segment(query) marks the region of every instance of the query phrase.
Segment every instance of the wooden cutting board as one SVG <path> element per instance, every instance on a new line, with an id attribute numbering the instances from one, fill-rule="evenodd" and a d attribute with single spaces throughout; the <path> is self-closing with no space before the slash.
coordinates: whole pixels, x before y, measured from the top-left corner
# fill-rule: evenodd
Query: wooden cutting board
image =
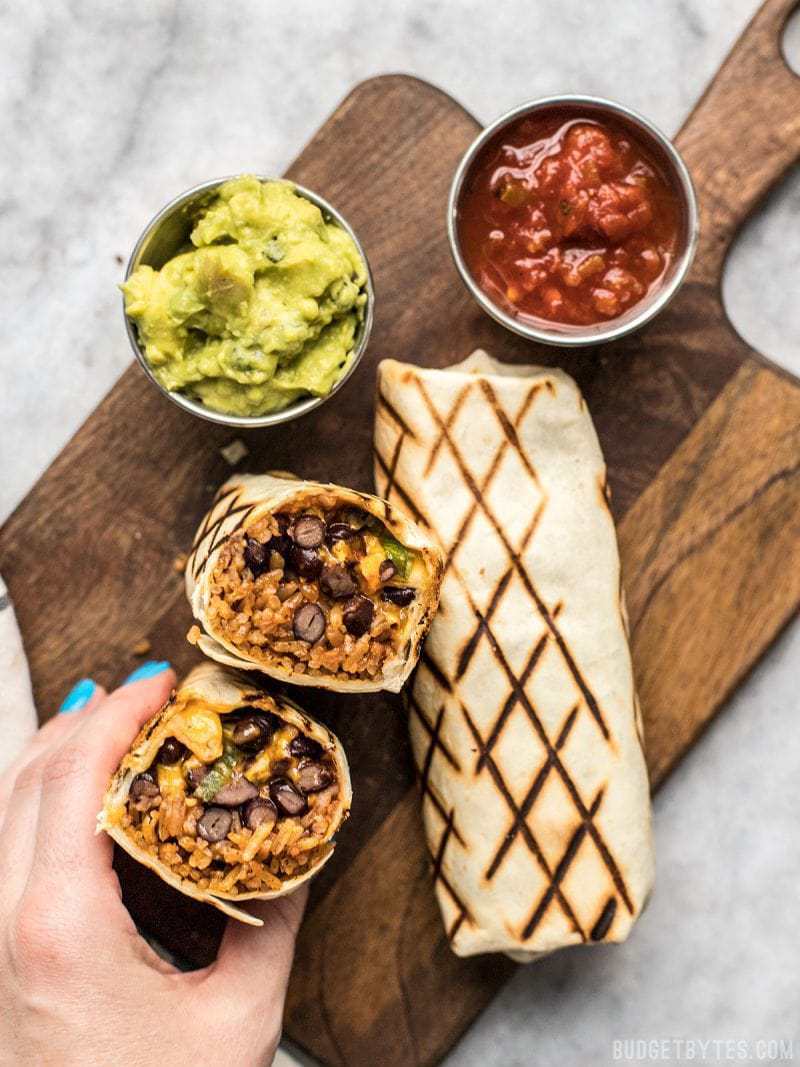
<path id="1" fill-rule="evenodd" d="M 607 458 L 633 631 L 634 660 L 644 710 L 649 767 L 656 788 L 795 611 L 800 600 L 800 387 L 736 336 L 720 303 L 720 272 L 730 240 L 751 209 L 800 153 L 800 84 L 781 61 L 778 38 L 792 2 L 771 0 L 758 13 L 677 137 L 699 191 L 703 232 L 695 266 L 679 297 L 646 331 L 616 345 L 577 353 L 540 348 L 513 337 L 478 311 L 456 276 L 445 238 L 445 196 L 458 159 L 479 128 L 476 121 L 441 91 L 409 77 L 371 79 L 350 93 L 289 171 L 289 176 L 329 197 L 360 234 L 374 271 L 377 293 L 376 322 L 368 353 L 351 383 L 319 412 L 286 427 L 241 435 L 194 419 L 158 395 L 135 365 L 127 371 L 5 525 L 0 536 L 0 565 L 16 603 L 43 720 L 51 715 L 73 680 L 88 674 L 110 688 L 137 664 L 131 649 L 144 637 L 182 672 L 196 660 L 184 637 L 191 619 L 172 560 L 189 546 L 195 525 L 230 468 L 218 450 L 238 435 L 250 448 L 242 469 L 285 469 L 370 490 L 374 377 L 377 361 L 386 356 L 446 367 L 480 345 L 504 360 L 557 362 L 576 377 L 590 405 Z M 402 712 L 398 699 L 376 695 L 351 698 L 303 690 L 300 700 L 339 732 L 351 759 L 356 803 L 334 859 L 318 879 L 300 940 L 287 1011 L 287 1034 L 329 1064 L 429 1064 L 439 1060 L 510 975 L 514 966 L 502 956 L 459 961 L 448 949 L 434 900 Z M 219 913 L 181 898 L 123 855 L 117 860 L 127 902 L 137 920 L 185 958 L 201 965 L 212 957 L 222 929 Z"/>

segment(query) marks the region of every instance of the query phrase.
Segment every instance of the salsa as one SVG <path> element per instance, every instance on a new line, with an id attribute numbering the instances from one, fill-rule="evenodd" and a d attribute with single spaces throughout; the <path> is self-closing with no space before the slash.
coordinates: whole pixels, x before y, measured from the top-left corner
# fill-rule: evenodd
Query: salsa
<path id="1" fill-rule="evenodd" d="M 459 241 L 468 270 L 485 293 L 511 315 L 525 322 L 545 321 L 570 326 L 586 326 L 606 322 L 627 312 L 661 284 L 675 258 L 682 226 L 681 202 L 663 167 L 623 124 L 606 118 L 601 120 L 561 107 L 526 116 L 502 130 L 478 155 L 464 185 L 456 216 Z"/>

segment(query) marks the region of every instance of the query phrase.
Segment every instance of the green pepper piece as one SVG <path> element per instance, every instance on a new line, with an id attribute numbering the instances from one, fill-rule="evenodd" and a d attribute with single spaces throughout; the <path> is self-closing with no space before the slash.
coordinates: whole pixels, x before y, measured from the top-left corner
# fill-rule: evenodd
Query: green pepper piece
<path id="1" fill-rule="evenodd" d="M 225 738 L 224 744 L 223 755 L 213 764 L 211 769 L 202 780 L 196 790 L 197 795 L 205 802 L 211 801 L 217 793 L 232 777 L 234 769 L 238 762 L 243 759 L 244 753 Z"/>
<path id="2" fill-rule="evenodd" d="M 408 576 L 411 569 L 414 553 L 406 548 L 389 534 L 383 533 L 378 537 L 387 556 L 394 565 L 399 576 L 404 578 Z"/>

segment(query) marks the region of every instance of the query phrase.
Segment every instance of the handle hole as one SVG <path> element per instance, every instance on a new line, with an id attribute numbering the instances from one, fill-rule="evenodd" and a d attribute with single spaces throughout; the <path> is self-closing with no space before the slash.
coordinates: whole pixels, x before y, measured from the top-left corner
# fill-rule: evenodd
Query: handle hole
<path id="1" fill-rule="evenodd" d="M 754 349 L 796 375 L 800 376 L 800 304 L 797 281 L 800 276 L 800 166 L 795 166 L 769 195 L 760 208 L 747 221 L 737 235 L 726 259 L 722 281 L 722 297 L 726 312 L 737 331 Z M 800 31 L 800 21 L 795 21 Z"/>
<path id="2" fill-rule="evenodd" d="M 794 73 L 800 75 L 800 3 L 790 14 L 784 27 L 781 44 L 781 49 L 787 65 Z"/>

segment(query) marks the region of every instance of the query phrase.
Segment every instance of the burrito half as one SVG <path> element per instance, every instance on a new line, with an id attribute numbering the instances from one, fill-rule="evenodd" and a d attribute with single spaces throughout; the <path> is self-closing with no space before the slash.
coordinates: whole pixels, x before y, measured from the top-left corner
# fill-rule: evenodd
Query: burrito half
<path id="1" fill-rule="evenodd" d="M 186 589 L 198 624 L 188 635 L 205 654 L 221 663 L 240 668 L 254 668 L 283 681 L 341 691 L 399 690 L 414 666 L 439 598 L 441 559 L 437 545 L 403 514 L 378 498 L 335 485 L 296 480 L 290 476 L 237 476 L 224 485 L 199 527 L 186 569 Z"/>
<path id="2" fill-rule="evenodd" d="M 333 836 L 350 811 L 351 791 L 347 760 L 338 738 L 284 697 L 268 695 L 243 676 L 206 662 L 194 669 L 161 710 L 145 724 L 111 780 L 97 824 L 132 856 L 184 894 L 207 903 L 244 922 L 261 926 L 261 921 L 231 903 L 252 899 L 272 899 L 290 892 L 317 872 L 333 853 Z"/>
<path id="3" fill-rule="evenodd" d="M 459 956 L 502 950 L 521 962 L 576 942 L 623 941 L 646 901 L 653 879 L 649 791 L 642 745 L 642 725 L 632 674 L 615 531 L 609 507 L 604 461 L 586 404 L 573 380 L 559 370 L 504 365 L 478 352 L 448 371 L 428 370 L 391 361 L 380 364 L 375 438 L 377 490 L 426 525 L 439 540 L 446 558 L 441 600 L 409 698 L 410 733 L 423 793 L 423 817 L 433 862 L 436 889 L 449 940 Z"/>

